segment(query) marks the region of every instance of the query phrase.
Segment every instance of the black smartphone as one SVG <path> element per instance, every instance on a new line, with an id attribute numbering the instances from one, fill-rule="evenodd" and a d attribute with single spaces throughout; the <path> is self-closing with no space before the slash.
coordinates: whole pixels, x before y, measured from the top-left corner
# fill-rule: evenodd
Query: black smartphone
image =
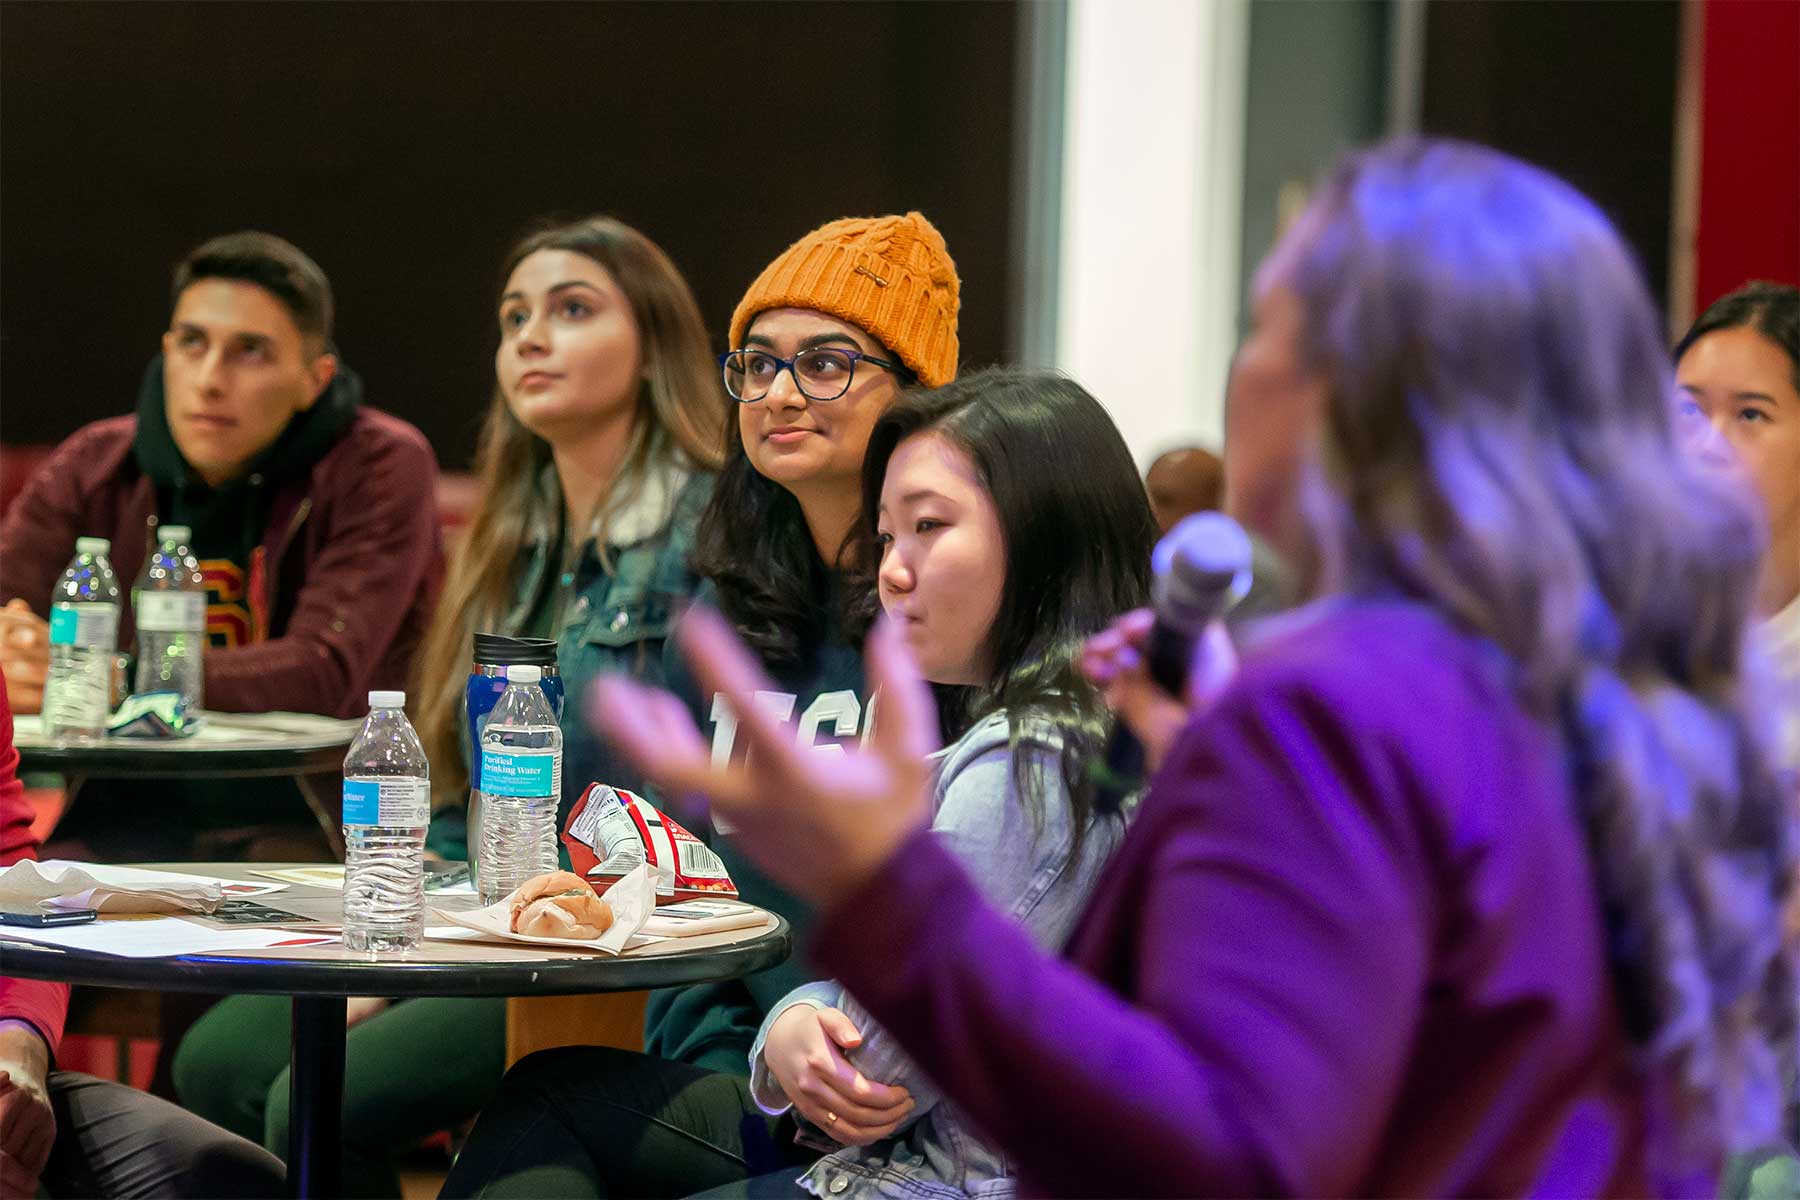
<path id="1" fill-rule="evenodd" d="M 97 919 L 97 911 L 92 909 L 59 910 L 53 911 L 38 910 L 18 911 L 0 908 L 0 924 L 42 928 L 91 922 Z"/>
<path id="2" fill-rule="evenodd" d="M 465 862 L 461 864 L 445 864 L 445 869 L 439 872 L 426 871 L 424 889 L 427 892 L 437 892 L 470 881 L 470 868 Z"/>

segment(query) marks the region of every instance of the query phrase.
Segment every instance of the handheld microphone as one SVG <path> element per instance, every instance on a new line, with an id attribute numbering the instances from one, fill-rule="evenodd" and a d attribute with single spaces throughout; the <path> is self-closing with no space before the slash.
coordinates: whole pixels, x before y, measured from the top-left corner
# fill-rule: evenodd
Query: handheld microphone
<path id="1" fill-rule="evenodd" d="M 1157 543 L 1153 555 L 1152 604 L 1155 618 L 1144 648 L 1145 667 L 1152 680 L 1171 696 L 1180 699 L 1184 693 L 1196 643 L 1209 622 L 1220 618 L 1250 590 L 1252 549 L 1248 535 L 1234 520 L 1220 513 L 1208 511 L 1187 516 Z M 1141 744 L 1121 719 L 1110 737 L 1103 765 L 1094 772 L 1099 788 L 1097 807 L 1102 811 L 1116 811 L 1125 796 L 1144 784 L 1144 758 Z"/>

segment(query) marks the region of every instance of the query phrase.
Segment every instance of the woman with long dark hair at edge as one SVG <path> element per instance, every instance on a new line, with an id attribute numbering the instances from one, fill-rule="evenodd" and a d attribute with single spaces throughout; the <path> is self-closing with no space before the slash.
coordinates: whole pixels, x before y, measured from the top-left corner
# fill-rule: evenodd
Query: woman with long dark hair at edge
<path id="1" fill-rule="evenodd" d="M 751 284 L 731 317 L 722 383 L 738 409 L 726 430 L 723 469 L 697 532 L 693 565 L 706 579 L 696 606 L 715 607 L 756 651 L 773 680 L 762 700 L 794 720 L 808 752 L 831 758 L 864 737 L 876 704 L 864 681 L 860 649 L 873 586 L 859 540 L 864 458 L 873 428 L 908 385 L 941 386 L 957 375 L 959 279 L 941 234 L 921 213 L 835 220 L 803 236 L 774 259 Z M 644 1053 L 596 1048 L 549 1050 L 526 1058 L 509 1070 L 500 1093 L 485 1109 L 446 1183 L 443 1195 L 677 1195 L 810 1161 L 819 1151 L 796 1143 L 793 1119 L 766 1117 L 750 1094 L 749 1053 L 769 1007 L 817 974 L 800 956 L 745 979 L 654 992 L 647 1005 Z M 780 913 L 802 932 L 811 920 L 807 908 L 742 857 L 728 828 L 698 828 L 725 862 L 744 899 Z M 731 756 L 743 717 L 724 698 L 678 682 L 694 720 L 710 728 L 711 752 Z M 864 1081 L 858 1086 L 864 1127 L 901 1122 L 914 1103 L 905 1090 Z"/>
<path id="2" fill-rule="evenodd" d="M 1760 498 L 1768 521 L 1770 549 L 1759 586 L 1760 633 L 1773 670 L 1771 707 L 1781 728 L 1782 762 L 1790 773 L 1800 805 L 1800 288 L 1757 280 L 1711 303 L 1675 346 L 1678 405 L 1685 429 L 1705 460 L 1743 478 Z M 1731 1159 L 1720 1192 L 1729 1199 L 1773 1200 L 1800 1195 L 1800 1162 L 1794 1147 L 1800 1140 L 1800 1110 L 1790 1109 L 1784 1141 Z"/>
<path id="3" fill-rule="evenodd" d="M 792 750 L 792 733 L 761 709 L 744 717 L 745 762 L 715 765 L 680 703 L 623 682 L 608 686 L 597 719 L 671 793 L 705 792 L 741 847 L 820 907 L 810 950 L 1040 1193 L 1125 1195 L 1707 1195 L 1725 1154 L 1775 1138 L 1794 1052 L 1797 965 L 1780 920 L 1796 879 L 1795 815 L 1745 687 L 1763 524 L 1741 491 L 1685 454 L 1674 429 L 1671 379 L 1653 307 L 1632 258 L 1597 208 L 1558 179 L 1495 152 L 1451 142 L 1401 141 L 1347 159 L 1258 271 L 1251 331 L 1233 366 L 1227 410 L 1227 507 L 1300 565 L 1312 602 L 1261 631 L 1228 681 L 1213 658 L 1174 732 L 1137 660 L 1145 619 L 1132 617 L 1090 643 L 1086 664 L 1161 767 L 1060 959 L 989 907 L 965 870 L 924 830 L 934 711 L 895 628 L 872 631 L 869 659 L 883 712 L 867 748 L 825 765 Z M 763 685 L 756 663 L 717 620 L 696 612 L 680 635 L 699 677 L 739 702 Z"/>
<path id="4" fill-rule="evenodd" d="M 594 780 L 635 788 L 638 778 L 580 719 L 588 681 L 611 672 L 662 683 L 663 646 L 675 614 L 700 583 L 687 564 L 698 520 L 713 485 L 726 409 L 692 292 L 672 261 L 643 234 L 611 218 L 598 216 L 540 229 L 517 242 L 503 262 L 497 309 L 496 383 L 477 453 L 478 496 L 421 652 L 410 707 L 431 763 L 435 813 L 427 848 L 444 859 L 465 859 L 469 774 L 462 702 L 477 631 L 554 639 L 566 688 L 564 789 L 558 827 L 576 795 Z M 495 998 L 350 999 L 346 1062 L 343 1181 L 350 1196 L 399 1196 L 392 1157 L 437 1130 L 454 1127 L 474 1115 L 498 1085 L 505 1061 L 505 1001 Z M 289 1006 L 280 997 L 236 996 L 219 1003 L 187 1034 L 175 1059 L 175 1083 L 184 1104 L 281 1155 L 287 1148 Z"/>

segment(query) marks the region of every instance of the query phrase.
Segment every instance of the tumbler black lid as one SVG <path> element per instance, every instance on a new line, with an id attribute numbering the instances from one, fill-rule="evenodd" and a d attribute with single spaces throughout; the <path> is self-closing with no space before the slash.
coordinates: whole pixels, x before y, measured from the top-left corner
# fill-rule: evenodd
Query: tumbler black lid
<path id="1" fill-rule="evenodd" d="M 475 633 L 473 640 L 473 660 L 477 665 L 496 666 L 524 665 L 555 666 L 557 662 L 557 644 L 553 639 L 512 637 L 490 633 Z"/>

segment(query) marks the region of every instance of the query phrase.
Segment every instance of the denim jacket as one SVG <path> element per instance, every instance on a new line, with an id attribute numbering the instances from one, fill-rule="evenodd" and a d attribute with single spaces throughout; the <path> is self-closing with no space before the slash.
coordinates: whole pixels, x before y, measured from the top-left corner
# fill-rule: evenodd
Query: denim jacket
<path id="1" fill-rule="evenodd" d="M 1095 819 L 1089 826 L 1078 857 L 1071 857 L 1073 827 L 1061 765 L 1062 738 L 1054 728 L 1032 724 L 1022 730 L 1017 754 L 1027 755 L 1042 784 L 1041 812 L 1028 811 L 1014 784 L 1010 725 L 1004 712 L 986 716 L 953 745 L 932 757 L 933 832 L 957 854 L 990 903 L 1019 922 L 1048 950 L 1065 943 L 1125 825 L 1121 819 Z M 1001 1153 L 983 1142 L 977 1131 L 838 983 L 824 980 L 797 988 L 767 1013 L 750 1055 L 751 1089 L 758 1104 L 771 1114 L 787 1111 L 789 1100 L 763 1060 L 763 1046 L 775 1020 L 795 1003 L 842 1009 L 863 1036 L 863 1044 L 846 1055 L 869 1079 L 905 1087 L 916 1101 L 908 1123 L 889 1138 L 868 1147 L 840 1147 L 814 1165 L 800 1181 L 814 1195 L 830 1198 L 1012 1197 L 1016 1192 L 1011 1165 Z"/>
<path id="2" fill-rule="evenodd" d="M 552 589 L 565 589 L 554 635 L 566 697 L 562 723 L 564 739 L 564 793 L 558 819 L 559 830 L 574 800 L 594 781 L 641 791 L 642 779 L 583 719 L 589 685 L 602 674 L 624 674 L 652 685 L 665 686 L 663 646 L 676 619 L 701 582 L 688 566 L 699 517 L 710 497 L 714 476 L 675 461 L 651 471 L 637 495 L 613 512 L 608 523 L 606 565 L 591 533 L 585 537 L 570 572 L 563 574 L 556 559 L 562 498 L 553 468 L 547 468 L 540 482 L 541 497 L 517 575 L 514 606 L 501 623 L 501 633 L 524 634 L 540 605 L 549 601 Z"/>

